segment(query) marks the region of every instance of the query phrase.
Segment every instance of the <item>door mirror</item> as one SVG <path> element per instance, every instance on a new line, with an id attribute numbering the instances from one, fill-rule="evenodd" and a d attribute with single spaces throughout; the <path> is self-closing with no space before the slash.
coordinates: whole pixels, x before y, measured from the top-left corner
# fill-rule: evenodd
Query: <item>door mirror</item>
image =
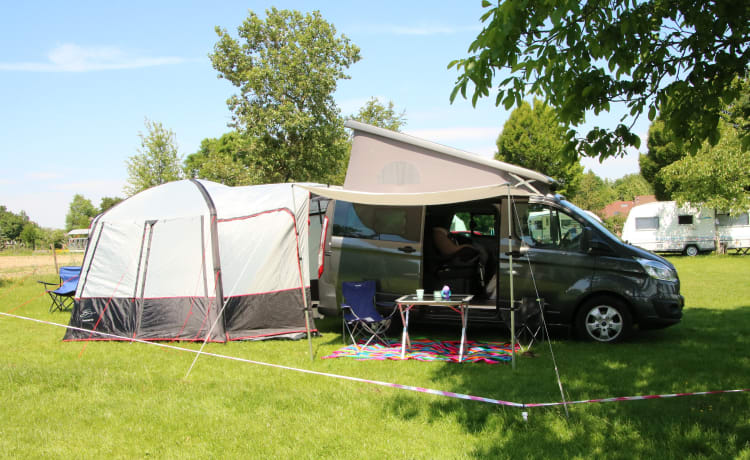
<path id="1" fill-rule="evenodd" d="M 592 229 L 589 227 L 584 227 L 581 244 L 583 252 L 591 252 L 592 248 L 591 243 L 592 239 Z"/>

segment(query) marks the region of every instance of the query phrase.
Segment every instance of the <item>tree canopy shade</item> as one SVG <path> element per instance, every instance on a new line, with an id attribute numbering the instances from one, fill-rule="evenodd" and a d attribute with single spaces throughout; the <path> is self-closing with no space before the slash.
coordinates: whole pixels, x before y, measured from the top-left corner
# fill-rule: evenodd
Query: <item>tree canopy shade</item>
<path id="1" fill-rule="evenodd" d="M 584 170 L 577 158 L 564 157 L 561 153 L 565 145 L 565 130 L 556 119 L 553 109 L 536 98 L 533 107 L 525 101 L 512 112 L 497 140 L 498 151 L 495 159 L 538 171 L 559 181 L 561 186 L 558 190 L 561 194 L 571 195 L 576 192 Z"/>
<path id="2" fill-rule="evenodd" d="M 181 179 L 183 175 L 174 132 L 166 128 L 160 123 L 146 119 L 145 122 L 147 130 L 146 134 L 139 132 L 139 136 L 141 140 L 141 146 L 138 150 L 138 154 L 129 158 L 126 162 L 129 177 L 123 191 L 129 196 L 154 186 Z"/>
<path id="3" fill-rule="evenodd" d="M 214 68 L 219 72 L 219 77 L 226 79 L 239 89 L 239 93 L 229 98 L 228 105 L 233 114 L 233 126 L 241 133 L 254 139 L 252 163 L 262 182 L 313 181 L 324 182 L 342 175 L 348 146 L 342 120 L 333 97 L 338 80 L 348 78 L 344 70 L 360 59 L 359 49 L 344 36 L 337 36 L 333 25 L 325 21 L 317 11 L 303 15 L 299 12 L 273 8 L 266 11 L 266 19 L 262 19 L 252 11 L 238 29 L 238 39 L 233 38 L 226 30 L 217 27 L 218 40 L 210 57 Z"/>
<path id="4" fill-rule="evenodd" d="M 371 97 L 363 107 L 359 111 L 357 114 L 350 117 L 351 119 L 364 123 L 394 131 L 400 132 L 401 128 L 406 125 L 406 120 L 405 111 L 398 113 L 395 110 L 393 101 L 389 101 L 387 106 L 383 105 L 377 97 Z"/>
<path id="5" fill-rule="evenodd" d="M 632 130 L 636 120 L 644 111 L 652 121 L 660 110 L 668 129 L 695 151 L 705 139 L 718 142 L 721 105 L 737 98 L 740 92 L 734 80 L 745 75 L 750 63 L 750 2 L 734 0 L 697 1 L 629 0 L 584 0 L 502 1 L 497 4 L 483 0 L 486 11 L 482 18 L 484 28 L 469 48 L 470 56 L 449 63 L 459 71 L 451 100 L 460 94 L 465 97 L 473 84 L 472 102 L 490 95 L 495 76 L 502 79 L 497 87 L 496 104 L 508 108 L 520 104 L 527 94 L 544 95 L 547 102 L 557 109 L 561 121 L 570 127 L 566 152 L 571 158 L 579 153 L 600 158 L 623 154 L 627 146 L 639 147 L 640 139 Z M 614 129 L 595 127 L 583 136 L 576 131 L 588 114 L 609 111 L 612 103 L 623 103 L 629 111 Z"/>

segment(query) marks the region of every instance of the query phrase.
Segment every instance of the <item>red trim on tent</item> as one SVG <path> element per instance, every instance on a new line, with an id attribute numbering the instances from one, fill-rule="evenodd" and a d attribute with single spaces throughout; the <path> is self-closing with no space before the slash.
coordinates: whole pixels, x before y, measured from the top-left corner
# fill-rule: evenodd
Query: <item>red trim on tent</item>
<path id="1" fill-rule="evenodd" d="M 221 223 L 249 219 L 255 217 L 261 216 L 261 215 L 279 212 L 286 212 L 294 217 L 292 211 L 287 208 L 278 208 L 276 209 L 268 210 L 254 214 L 245 216 L 241 216 L 230 218 L 217 219 L 217 223 Z"/>
<path id="2" fill-rule="evenodd" d="M 282 335 L 297 333 L 304 333 L 308 332 L 304 329 L 300 329 L 302 330 L 297 330 L 280 332 L 271 334 L 264 334 L 252 336 L 244 336 L 230 339 L 230 341 L 237 341 L 263 337 L 271 337 L 275 336 Z M 311 329 L 310 333 L 317 332 L 319 331 L 316 329 Z"/>

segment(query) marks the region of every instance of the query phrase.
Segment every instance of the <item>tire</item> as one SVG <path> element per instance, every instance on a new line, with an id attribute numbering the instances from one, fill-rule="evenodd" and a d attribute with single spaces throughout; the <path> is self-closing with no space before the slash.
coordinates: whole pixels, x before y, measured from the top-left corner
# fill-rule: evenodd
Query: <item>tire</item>
<path id="1" fill-rule="evenodd" d="M 690 245 L 685 248 L 684 253 L 684 254 L 688 256 L 693 257 L 699 254 L 699 252 L 698 248 L 694 245 Z"/>
<path id="2" fill-rule="evenodd" d="M 576 327 L 579 337 L 583 339 L 605 343 L 614 343 L 619 342 L 628 337 L 632 331 L 632 316 L 627 306 L 621 300 L 608 296 L 594 298 L 585 302 L 578 312 L 576 319 Z"/>

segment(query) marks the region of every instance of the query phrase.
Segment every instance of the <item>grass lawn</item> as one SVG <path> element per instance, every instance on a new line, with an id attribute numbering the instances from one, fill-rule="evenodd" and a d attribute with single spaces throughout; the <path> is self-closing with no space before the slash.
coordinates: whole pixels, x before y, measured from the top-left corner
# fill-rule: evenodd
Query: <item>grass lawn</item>
<path id="1" fill-rule="evenodd" d="M 568 418 L 561 407 L 531 409 L 526 423 L 519 410 L 201 356 L 188 379 L 184 378 L 195 354 L 135 343 L 62 343 L 63 328 L 0 316 L 0 457 L 39 458 L 196 458 L 499 458 L 750 458 L 750 393 L 729 394 L 571 406 Z M 668 329 L 640 332 L 624 344 L 606 345 L 556 338 L 551 342 L 568 400 L 606 397 L 747 388 L 750 382 L 750 256 L 701 256 L 693 258 L 672 258 L 679 272 L 686 301 L 684 321 Z M 329 319 L 316 322 L 324 336 L 313 339 L 315 361 L 309 361 L 307 341 L 276 341 L 206 345 L 205 351 L 312 370 L 527 403 L 559 401 L 560 396 L 547 343 L 535 346 L 536 357 L 520 357 L 515 371 L 508 365 L 320 359 L 342 346 L 340 321 Z M 0 272 L 0 311 L 67 324 L 69 313 L 48 313 L 48 299 L 34 277 L 5 277 Z M 469 329 L 469 339 L 506 340 L 505 333 Z M 453 340 L 458 332 L 421 330 L 426 333 L 446 333 Z M 199 345 L 179 344 L 195 350 Z"/>

